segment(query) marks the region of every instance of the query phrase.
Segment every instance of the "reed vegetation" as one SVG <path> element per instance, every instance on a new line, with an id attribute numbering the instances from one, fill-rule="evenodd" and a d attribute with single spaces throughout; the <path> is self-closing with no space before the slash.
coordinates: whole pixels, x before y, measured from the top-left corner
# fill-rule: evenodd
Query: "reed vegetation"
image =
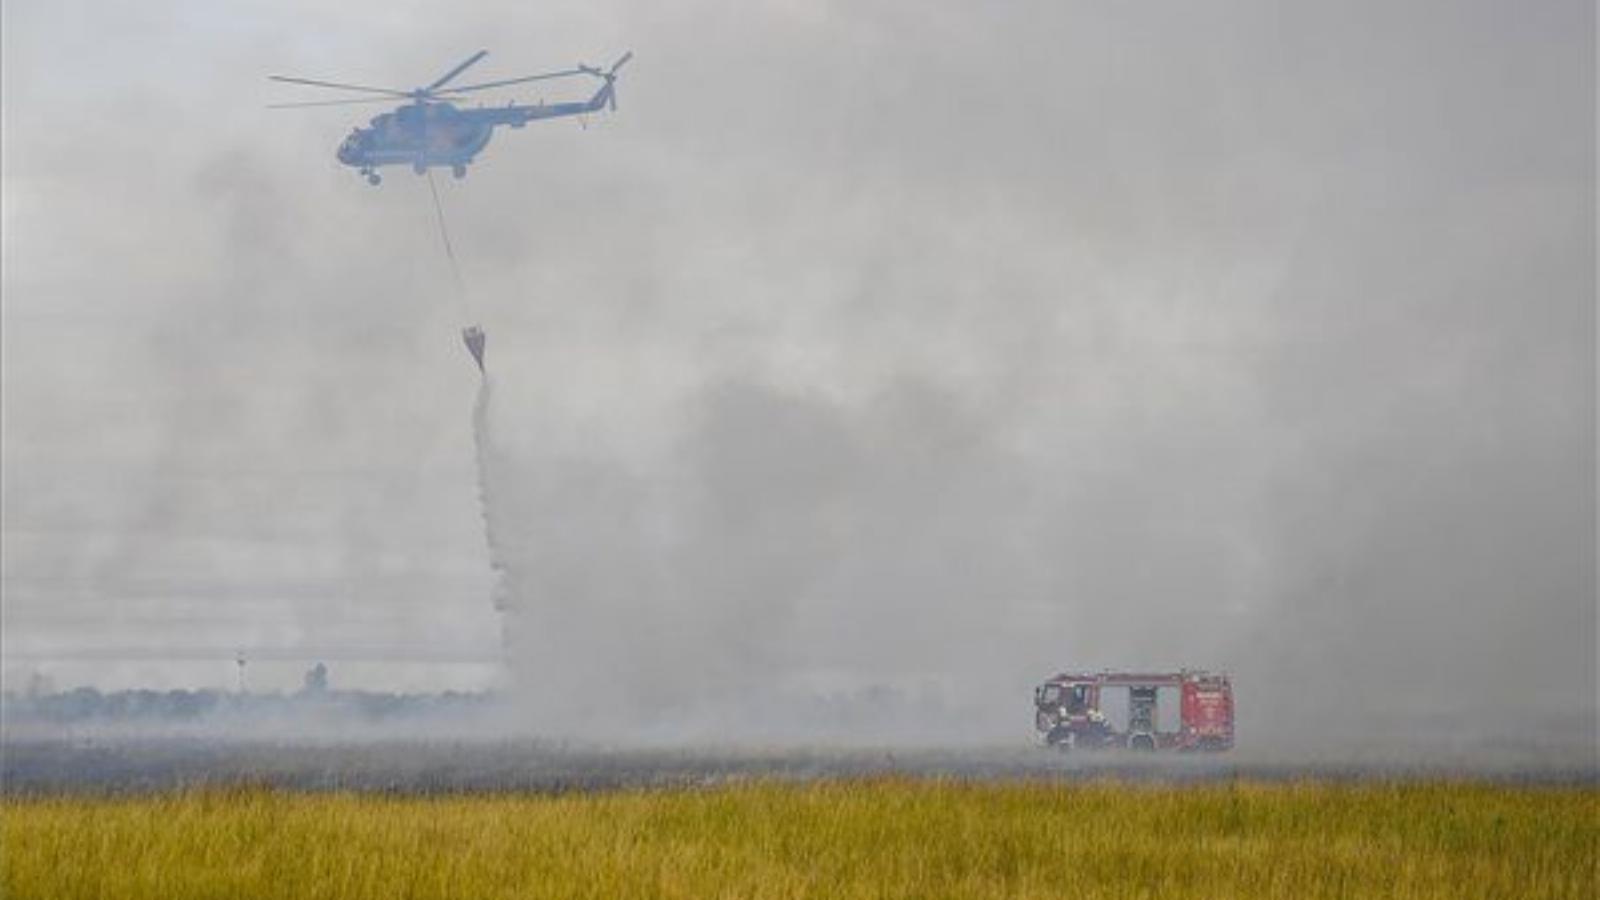
<path id="1" fill-rule="evenodd" d="M 1222 783 L 1205 785 L 1045 784 L 878 779 L 805 783 L 756 782 L 707 787 L 548 795 L 497 793 L 425 796 L 375 793 L 295 793 L 262 788 L 204 789 L 146 795 L 12 797 L 0 802 L 0 894 L 8 898 L 312 898 L 755 897 L 1360 898 L 1600 897 L 1596 874 L 1600 834 L 1600 793 L 1591 787 L 1522 787 L 1461 783 Z"/>

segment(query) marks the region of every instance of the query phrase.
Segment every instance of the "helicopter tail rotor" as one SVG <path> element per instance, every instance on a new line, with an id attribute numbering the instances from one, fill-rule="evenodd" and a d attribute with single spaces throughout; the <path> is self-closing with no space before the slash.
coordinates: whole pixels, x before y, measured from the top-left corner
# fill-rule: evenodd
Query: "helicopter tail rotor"
<path id="1" fill-rule="evenodd" d="M 613 64 L 605 76 L 610 92 L 608 98 L 608 106 L 610 111 L 615 112 L 617 107 L 615 87 L 614 83 L 617 71 L 633 57 L 633 51 L 628 51 Z"/>
<path id="2" fill-rule="evenodd" d="M 616 74 L 634 55 L 631 50 L 625 53 L 607 70 L 581 63 L 575 68 L 574 72 L 590 75 L 604 80 L 605 84 L 601 92 L 605 103 L 611 111 L 615 111 L 617 107 L 615 89 Z"/>

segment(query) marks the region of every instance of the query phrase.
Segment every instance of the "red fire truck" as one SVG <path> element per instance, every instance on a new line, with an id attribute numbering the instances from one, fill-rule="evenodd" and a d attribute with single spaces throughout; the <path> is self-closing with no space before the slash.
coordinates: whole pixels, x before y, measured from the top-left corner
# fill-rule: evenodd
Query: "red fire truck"
<path id="1" fill-rule="evenodd" d="M 1176 672 L 1150 673 L 1107 671 L 1095 673 L 1061 673 L 1049 679 L 1035 690 L 1036 727 L 1045 745 L 1061 748 L 1126 748 L 1138 750 L 1218 751 L 1232 749 L 1234 736 L 1234 710 L 1231 683 L 1227 674 L 1184 669 Z M 1125 694 L 1126 706 L 1116 702 Z"/>

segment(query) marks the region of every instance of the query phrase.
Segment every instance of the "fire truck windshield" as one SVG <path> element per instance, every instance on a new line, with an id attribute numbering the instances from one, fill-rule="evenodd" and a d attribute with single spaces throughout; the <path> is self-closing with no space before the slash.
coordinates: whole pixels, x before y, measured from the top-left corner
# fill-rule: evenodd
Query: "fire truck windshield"
<path id="1" fill-rule="evenodd" d="M 1069 714 L 1078 715 L 1083 713 L 1089 708 L 1089 685 L 1064 685 L 1051 683 L 1042 686 L 1038 693 L 1038 704 L 1044 707 L 1064 707 Z"/>
<path id="2" fill-rule="evenodd" d="M 1069 713 L 1076 714 L 1084 712 L 1088 705 L 1088 687 L 1084 685 L 1076 685 L 1071 687 L 1066 699 L 1066 706 Z"/>

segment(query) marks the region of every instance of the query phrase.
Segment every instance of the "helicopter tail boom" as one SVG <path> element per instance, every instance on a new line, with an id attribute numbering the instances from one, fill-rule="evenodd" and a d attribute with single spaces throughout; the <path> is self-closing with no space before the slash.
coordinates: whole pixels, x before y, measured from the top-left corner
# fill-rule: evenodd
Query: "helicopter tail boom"
<path id="1" fill-rule="evenodd" d="M 605 83 L 588 102 L 586 106 L 588 111 L 596 111 L 608 105 L 614 112 L 616 105 L 614 81 L 608 79 Z"/>
<path id="2" fill-rule="evenodd" d="M 463 110 L 462 115 L 492 124 L 518 127 L 535 120 L 586 114 L 608 108 L 614 111 L 616 107 L 616 73 L 633 55 L 631 51 L 623 55 L 608 71 L 580 64 L 573 73 L 593 75 L 603 80 L 601 87 L 587 100 L 549 104 L 515 105 Z"/>

